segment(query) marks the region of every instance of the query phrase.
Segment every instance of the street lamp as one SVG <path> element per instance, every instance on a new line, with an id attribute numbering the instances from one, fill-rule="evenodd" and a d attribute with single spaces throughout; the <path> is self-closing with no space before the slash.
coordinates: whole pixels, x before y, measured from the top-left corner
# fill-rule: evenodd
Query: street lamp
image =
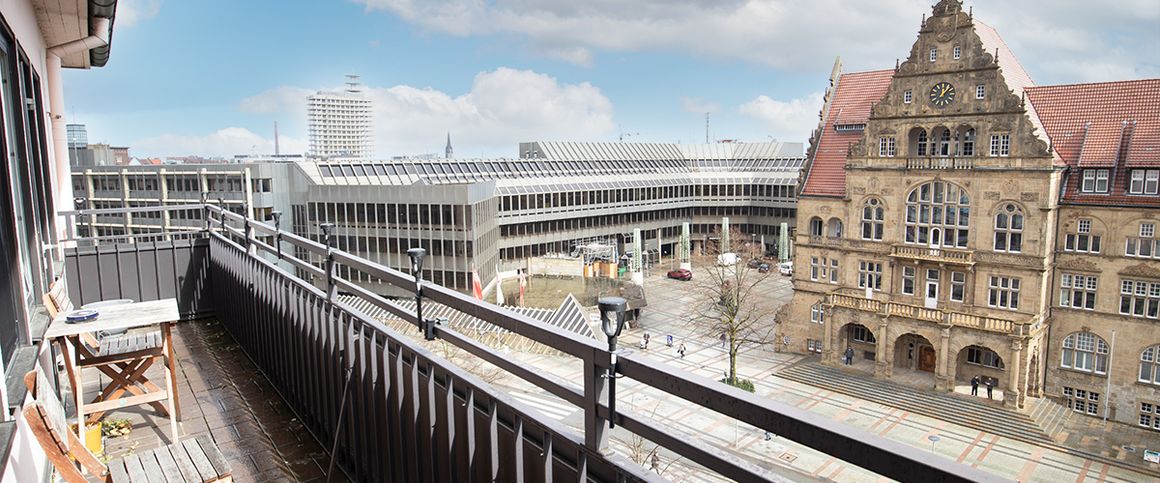
<path id="1" fill-rule="evenodd" d="M 423 331 L 425 340 L 434 340 L 433 324 L 427 324 L 422 315 L 422 269 L 423 261 L 427 253 L 425 249 L 420 247 L 407 249 L 407 254 L 410 258 L 412 263 L 412 274 L 415 280 L 416 314 L 417 326 Z"/>
<path id="2" fill-rule="evenodd" d="M 617 339 L 623 329 L 627 303 L 625 299 L 621 297 L 610 296 L 599 298 L 598 304 L 601 320 L 601 326 L 602 330 L 608 338 L 608 344 L 610 355 L 610 367 L 603 377 L 609 379 L 609 395 L 608 404 L 610 413 L 609 422 L 609 428 L 615 428 L 615 382 L 617 370 Z"/>

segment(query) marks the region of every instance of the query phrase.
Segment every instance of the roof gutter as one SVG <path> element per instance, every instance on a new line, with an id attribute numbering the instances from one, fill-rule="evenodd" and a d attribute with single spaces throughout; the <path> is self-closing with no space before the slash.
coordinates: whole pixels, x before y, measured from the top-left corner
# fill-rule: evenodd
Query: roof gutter
<path id="1" fill-rule="evenodd" d="M 110 18 L 94 17 L 90 23 L 90 35 L 86 37 L 67 42 L 53 46 L 48 49 L 49 53 L 58 57 L 64 57 L 79 52 L 90 51 L 96 48 L 108 46 L 112 22 Z"/>

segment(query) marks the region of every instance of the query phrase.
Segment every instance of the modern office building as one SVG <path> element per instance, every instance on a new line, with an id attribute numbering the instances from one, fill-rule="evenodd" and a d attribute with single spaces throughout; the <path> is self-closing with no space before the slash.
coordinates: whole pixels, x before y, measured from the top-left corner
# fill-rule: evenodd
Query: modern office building
<path id="1" fill-rule="evenodd" d="M 551 255 L 571 256 L 578 245 L 598 241 L 625 253 L 635 228 L 642 229 L 642 248 L 664 258 L 674 255 L 683 223 L 691 223 L 694 254 L 717 238 L 723 217 L 729 217 L 731 226 L 774 249 L 782 222 L 792 224 L 795 207 L 794 190 L 803 160 L 801 144 L 785 143 L 723 144 L 702 145 L 538 142 L 522 144 L 520 159 L 408 159 L 372 162 L 308 160 L 211 165 L 177 165 L 87 169 L 74 172 L 74 191 L 84 194 L 89 208 L 108 208 L 171 205 L 200 200 L 204 191 L 212 202 L 220 197 L 231 209 L 249 205 L 252 214 L 263 220 L 276 211 L 286 214 L 283 223 L 296 233 L 321 240 L 320 223 L 334 223 L 337 247 L 395 268 L 408 267 L 407 248 L 425 246 L 431 254 L 425 264 L 426 279 L 461 290 L 470 289 L 473 268 L 486 286 L 499 270 L 525 269 L 529 258 Z M 118 237 L 129 226 L 139 233 L 152 227 L 158 231 L 173 220 L 139 219 L 108 215 L 86 221 L 93 234 Z M 376 281 L 357 273 L 347 275 L 369 288 L 387 290 Z"/>
<path id="2" fill-rule="evenodd" d="M 341 91 L 320 91 L 308 97 L 308 123 L 310 155 L 317 158 L 370 159 L 374 156 L 373 131 L 373 104 L 364 91 L 358 76 L 348 74 L 346 88 Z"/>
<path id="3" fill-rule="evenodd" d="M 933 387 L 947 391 L 976 377 L 996 380 L 1008 406 L 1024 407 L 1028 397 L 1050 397 L 1084 414 L 1160 429 L 1157 412 L 1160 282 L 1155 229 L 1160 213 L 1157 176 L 1160 167 L 1160 81 L 1150 80 L 1037 87 L 995 31 L 962 9 L 960 0 L 941 0 L 921 25 L 910 55 L 894 69 L 846 74 L 836 64 L 820 125 L 812 138 L 799 199 L 795 286 L 790 316 L 782 325 L 783 342 L 794 351 L 821 353 L 824 361 L 835 364 L 848 347 L 883 379 L 905 372 L 929 373 Z"/>

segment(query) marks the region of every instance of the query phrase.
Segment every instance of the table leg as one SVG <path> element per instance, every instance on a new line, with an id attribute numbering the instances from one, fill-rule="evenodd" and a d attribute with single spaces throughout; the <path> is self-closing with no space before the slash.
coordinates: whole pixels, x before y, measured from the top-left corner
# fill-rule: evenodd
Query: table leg
<path id="1" fill-rule="evenodd" d="M 63 360 L 70 382 L 72 386 L 75 400 L 78 437 L 84 440 L 85 423 L 84 412 L 84 400 L 82 386 L 82 382 L 80 379 L 80 369 L 76 364 L 74 353 L 70 352 L 71 345 L 76 343 L 75 338 L 71 337 L 62 337 L 57 339 Z"/>
<path id="2" fill-rule="evenodd" d="M 169 413 L 173 435 L 173 443 L 179 442 L 179 436 L 177 420 L 179 416 L 178 395 L 176 385 L 176 374 L 175 361 L 171 333 L 172 323 L 163 323 L 161 326 L 162 332 L 164 352 L 166 356 L 165 371 L 166 382 L 168 391 L 167 399 L 169 408 Z"/>

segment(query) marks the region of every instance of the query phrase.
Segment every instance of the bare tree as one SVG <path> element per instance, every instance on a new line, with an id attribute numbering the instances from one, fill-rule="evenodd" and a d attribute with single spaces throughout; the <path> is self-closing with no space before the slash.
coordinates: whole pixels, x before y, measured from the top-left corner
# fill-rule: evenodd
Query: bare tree
<path id="1" fill-rule="evenodd" d="M 729 356 L 729 366 L 725 381 L 734 386 L 738 385 L 736 364 L 737 356 L 742 348 L 751 345 L 764 345 L 774 341 L 774 317 L 773 310 L 760 302 L 765 295 L 758 286 L 769 274 L 747 266 L 750 260 L 759 259 L 765 250 L 747 235 L 737 230 L 731 230 L 730 236 L 720 238 L 730 240 L 730 246 L 719 246 L 706 252 L 712 257 L 700 271 L 704 276 L 699 279 L 702 292 L 706 295 L 707 303 L 699 304 L 700 310 L 693 322 L 700 332 L 711 338 L 715 337 L 721 341 Z M 732 263 L 734 258 L 729 253 L 736 254 L 736 263 Z"/>

